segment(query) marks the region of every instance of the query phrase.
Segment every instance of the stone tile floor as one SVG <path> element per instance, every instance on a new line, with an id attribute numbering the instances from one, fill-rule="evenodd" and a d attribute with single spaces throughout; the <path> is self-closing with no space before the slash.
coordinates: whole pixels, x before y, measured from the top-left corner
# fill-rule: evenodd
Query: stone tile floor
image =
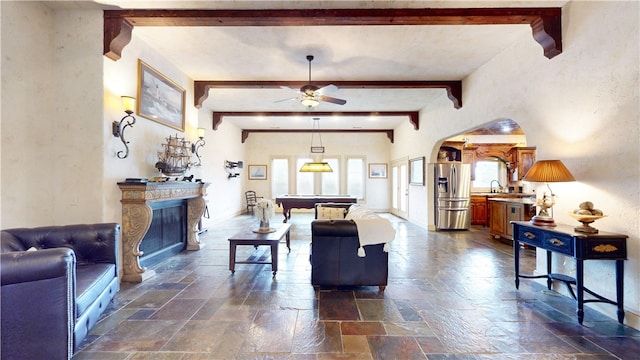
<path id="1" fill-rule="evenodd" d="M 518 291 L 514 287 L 512 246 L 489 238 L 486 228 L 475 227 L 469 231 L 429 232 L 388 214 L 398 232 L 389 257 L 389 285 L 383 293 L 376 287 L 314 290 L 310 283 L 309 246 L 312 215 L 295 213 L 292 217 L 291 252 L 282 244 L 279 248 L 279 271 L 274 279 L 269 265 L 238 264 L 234 276 L 228 269 L 228 238 L 243 228 L 257 226 L 257 220 L 249 215 L 241 215 L 209 229 L 200 238 L 206 245 L 201 251 L 181 253 L 155 266 L 157 275 L 139 284 L 124 283 L 103 318 L 92 330 L 73 359 L 439 359 L 640 359 L 640 332 L 587 308 L 583 327 L 576 322 L 574 300 L 550 291 L 535 281 L 523 280 Z M 268 256 L 269 247 L 238 247 L 238 258 Z M 523 250 L 522 272 L 532 272 L 535 265 L 535 251 Z"/>

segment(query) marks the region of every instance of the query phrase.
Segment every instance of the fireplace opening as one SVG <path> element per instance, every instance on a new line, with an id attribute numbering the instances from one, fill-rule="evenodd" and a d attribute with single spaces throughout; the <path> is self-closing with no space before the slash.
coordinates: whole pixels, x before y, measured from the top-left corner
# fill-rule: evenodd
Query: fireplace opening
<path id="1" fill-rule="evenodd" d="M 139 246 L 139 248 L 143 253 L 139 260 L 142 267 L 150 267 L 168 258 L 177 254 L 186 248 L 187 212 L 187 200 L 169 200 L 149 204 L 153 211 L 150 227 Z"/>

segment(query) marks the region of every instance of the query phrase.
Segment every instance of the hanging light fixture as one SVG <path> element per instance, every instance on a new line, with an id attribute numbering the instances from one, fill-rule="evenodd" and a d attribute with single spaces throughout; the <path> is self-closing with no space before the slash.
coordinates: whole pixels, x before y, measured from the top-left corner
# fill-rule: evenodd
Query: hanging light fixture
<path id="1" fill-rule="evenodd" d="M 304 95 L 300 101 L 302 105 L 310 109 L 311 108 L 313 108 L 319 105 L 319 102 L 315 97 L 307 95 Z"/>
<path id="2" fill-rule="evenodd" d="M 310 154 L 317 153 L 324 153 L 325 148 L 322 144 L 321 134 L 319 130 L 319 122 L 320 118 L 313 118 L 314 122 L 313 125 L 311 142 L 310 149 Z M 318 162 L 313 161 L 302 164 L 303 165 L 298 172 L 334 172 L 330 166 L 327 162 Z M 314 146 L 314 139 L 316 127 L 319 136 L 320 146 Z"/>
<path id="3" fill-rule="evenodd" d="M 311 63 L 314 58 L 314 55 L 307 55 L 308 64 L 309 68 L 309 83 L 301 88 L 302 96 L 300 101 L 302 105 L 306 107 L 307 109 L 311 109 L 319 105 L 319 101 L 316 97 L 316 91 L 319 89 L 311 84 Z"/>

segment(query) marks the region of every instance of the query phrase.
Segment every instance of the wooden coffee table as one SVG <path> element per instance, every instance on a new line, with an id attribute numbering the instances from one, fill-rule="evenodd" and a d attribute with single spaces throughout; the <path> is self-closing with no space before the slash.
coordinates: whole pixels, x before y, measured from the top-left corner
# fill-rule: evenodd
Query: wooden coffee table
<path id="1" fill-rule="evenodd" d="M 248 229 L 240 232 L 229 238 L 229 270 L 234 273 L 236 264 L 271 264 L 274 277 L 276 275 L 278 263 L 278 245 L 282 238 L 286 236 L 286 244 L 289 251 L 290 251 L 290 224 L 276 224 L 271 226 L 277 230 L 275 232 L 267 233 L 257 233 L 253 231 L 255 229 Z M 248 260 L 242 261 L 236 261 L 236 247 L 239 245 L 250 245 L 256 247 L 262 245 L 267 245 L 271 247 L 271 262 L 261 261 L 252 261 Z"/>

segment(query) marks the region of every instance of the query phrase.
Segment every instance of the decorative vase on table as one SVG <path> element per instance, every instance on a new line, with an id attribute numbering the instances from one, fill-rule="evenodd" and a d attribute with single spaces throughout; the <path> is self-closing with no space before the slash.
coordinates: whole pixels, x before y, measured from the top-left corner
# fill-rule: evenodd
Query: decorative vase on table
<path id="1" fill-rule="evenodd" d="M 273 232 L 276 230 L 270 227 L 270 219 L 275 213 L 274 209 L 274 205 L 271 200 L 262 199 L 257 202 L 256 207 L 256 215 L 260 221 L 259 230 L 253 230 L 257 233 L 268 233 Z"/>
<path id="2" fill-rule="evenodd" d="M 260 220 L 260 225 L 259 230 L 264 231 L 269 229 L 270 228 L 270 224 L 269 220 Z"/>

